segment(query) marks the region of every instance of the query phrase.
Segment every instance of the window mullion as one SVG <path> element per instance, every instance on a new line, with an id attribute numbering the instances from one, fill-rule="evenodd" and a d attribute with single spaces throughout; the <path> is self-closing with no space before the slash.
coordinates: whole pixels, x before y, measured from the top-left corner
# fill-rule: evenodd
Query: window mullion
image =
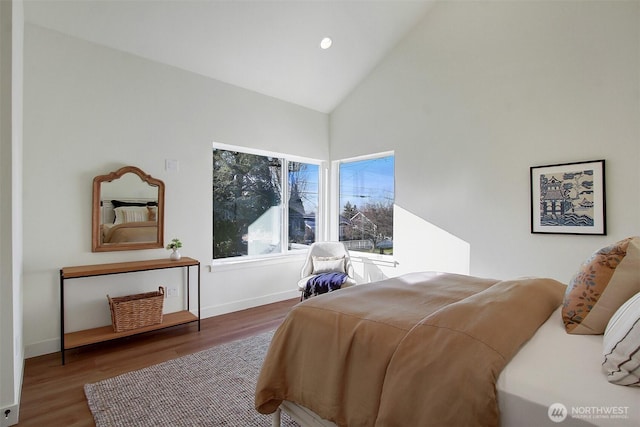
<path id="1" fill-rule="evenodd" d="M 289 223 L 289 191 L 290 193 L 289 184 L 289 160 L 285 158 L 282 158 L 281 179 L 282 184 L 281 187 L 282 194 L 281 195 L 281 221 L 282 225 L 281 232 L 281 253 L 287 253 L 289 249 L 288 245 Z"/>

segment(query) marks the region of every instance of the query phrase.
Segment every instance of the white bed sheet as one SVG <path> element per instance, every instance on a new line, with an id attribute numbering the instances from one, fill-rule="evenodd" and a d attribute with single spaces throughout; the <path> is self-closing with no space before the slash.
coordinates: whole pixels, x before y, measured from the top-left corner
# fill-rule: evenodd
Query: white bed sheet
<path id="1" fill-rule="evenodd" d="M 558 308 L 523 347 L 503 370 L 497 381 L 498 396 L 503 426 L 559 426 L 563 427 L 574 426 L 640 426 L 640 388 L 615 385 L 608 382 L 601 367 L 603 343 L 603 335 L 572 335 L 565 332 L 561 317 L 561 308 Z M 549 406 L 559 402 L 566 407 L 568 415 L 563 422 L 552 422 L 548 414 Z"/>

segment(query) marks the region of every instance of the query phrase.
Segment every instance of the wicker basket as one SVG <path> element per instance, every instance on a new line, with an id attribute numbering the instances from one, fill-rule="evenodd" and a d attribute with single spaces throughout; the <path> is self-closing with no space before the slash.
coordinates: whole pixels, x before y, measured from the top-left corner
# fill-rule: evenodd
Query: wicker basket
<path id="1" fill-rule="evenodd" d="M 121 332 L 162 323 L 164 295 L 164 288 L 160 286 L 158 291 L 144 293 L 112 298 L 107 295 L 111 312 L 112 322 L 114 332 Z"/>

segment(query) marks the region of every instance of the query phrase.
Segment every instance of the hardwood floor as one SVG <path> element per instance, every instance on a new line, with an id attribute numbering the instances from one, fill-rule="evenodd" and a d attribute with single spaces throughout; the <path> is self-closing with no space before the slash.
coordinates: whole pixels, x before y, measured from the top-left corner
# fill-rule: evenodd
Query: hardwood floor
<path id="1" fill-rule="evenodd" d="M 299 300 L 294 299 L 201 320 L 201 331 L 197 332 L 197 324 L 185 325 L 110 342 L 66 351 L 66 365 L 61 365 L 60 352 L 26 360 L 18 427 L 94 426 L 93 418 L 86 402 L 83 387 L 85 383 L 91 383 L 209 348 L 216 345 L 250 336 L 276 328 L 282 321 L 288 312 Z"/>

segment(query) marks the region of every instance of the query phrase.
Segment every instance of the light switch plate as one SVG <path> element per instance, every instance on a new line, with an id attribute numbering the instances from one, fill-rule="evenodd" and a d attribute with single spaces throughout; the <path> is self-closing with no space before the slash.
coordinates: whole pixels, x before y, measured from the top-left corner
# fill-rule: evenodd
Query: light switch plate
<path id="1" fill-rule="evenodd" d="M 179 163 L 178 160 L 172 159 L 166 159 L 165 162 L 165 170 L 171 172 L 178 172 L 179 167 Z"/>

